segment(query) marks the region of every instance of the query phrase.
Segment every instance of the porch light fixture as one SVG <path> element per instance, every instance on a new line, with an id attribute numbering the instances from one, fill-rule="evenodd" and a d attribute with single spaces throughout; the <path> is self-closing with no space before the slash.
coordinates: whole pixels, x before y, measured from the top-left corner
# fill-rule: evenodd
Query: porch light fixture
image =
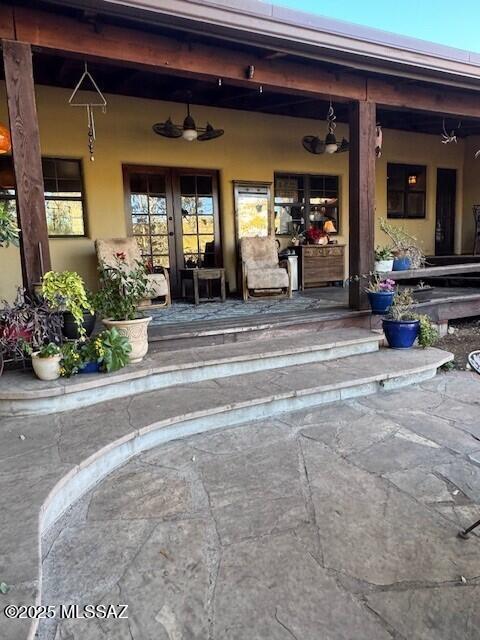
<path id="1" fill-rule="evenodd" d="M 225 133 L 223 129 L 215 129 L 208 121 L 205 127 L 197 127 L 195 121 L 190 113 L 190 105 L 187 103 L 187 115 L 184 120 L 183 125 L 174 124 L 170 117 L 164 122 L 154 124 L 152 128 L 155 133 L 164 137 L 173 139 L 177 138 L 181 138 L 189 142 L 197 140 L 201 142 L 211 140 L 221 136 Z"/>
<path id="2" fill-rule="evenodd" d="M 5 154 L 11 152 L 11 140 L 10 133 L 8 127 L 7 127 L 0 123 L 0 154 Z"/>
<path id="3" fill-rule="evenodd" d="M 349 148 L 349 142 L 344 137 L 340 143 L 336 140 L 335 132 L 336 126 L 336 116 L 331 101 L 327 115 L 327 133 L 324 141 L 321 140 L 319 136 L 312 136 L 314 135 L 305 136 L 302 140 L 303 147 L 309 152 L 316 155 L 325 153 L 330 154 L 346 152 Z"/>

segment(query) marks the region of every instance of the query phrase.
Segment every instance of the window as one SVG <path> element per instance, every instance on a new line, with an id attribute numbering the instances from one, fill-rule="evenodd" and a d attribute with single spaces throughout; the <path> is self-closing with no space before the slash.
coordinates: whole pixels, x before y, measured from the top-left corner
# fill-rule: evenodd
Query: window
<path id="1" fill-rule="evenodd" d="M 387 170 L 387 210 L 388 218 L 425 218 L 426 212 L 426 166 L 410 165 L 388 163 Z"/>
<path id="2" fill-rule="evenodd" d="M 44 183 L 45 201 L 48 232 L 50 237 L 86 236 L 83 195 L 83 182 L 81 170 L 81 162 L 77 160 L 69 160 L 54 158 L 42 158 L 42 165 Z M 15 183 L 13 165 L 11 157 L 0 158 L 0 201 L 7 202 L 7 206 L 12 212 L 16 212 Z"/>
<path id="3" fill-rule="evenodd" d="M 327 220 L 332 222 L 337 233 L 339 229 L 339 176 L 291 174 L 275 174 L 275 230 L 277 235 L 290 235 L 304 231 L 312 225 L 322 229 Z"/>

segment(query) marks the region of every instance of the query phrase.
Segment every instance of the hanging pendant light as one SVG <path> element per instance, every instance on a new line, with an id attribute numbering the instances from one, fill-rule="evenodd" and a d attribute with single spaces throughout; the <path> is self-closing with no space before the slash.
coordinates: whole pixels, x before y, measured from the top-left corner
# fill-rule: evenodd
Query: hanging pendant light
<path id="1" fill-rule="evenodd" d="M 187 115 L 185 119 L 184 118 L 182 137 L 186 140 L 190 142 L 196 140 L 198 136 L 198 133 L 195 122 L 193 118 L 190 113 L 190 107 L 187 103 Z"/>
<path id="2" fill-rule="evenodd" d="M 9 130 L 7 127 L 0 123 L 0 154 L 5 154 L 11 152 L 11 138 Z"/>
<path id="3" fill-rule="evenodd" d="M 309 152 L 316 155 L 325 153 L 330 154 L 341 153 L 349 150 L 349 143 L 344 137 L 340 143 L 336 140 L 335 132 L 336 126 L 336 115 L 331 101 L 327 115 L 327 132 L 324 142 L 317 136 L 305 136 L 302 140 L 303 147 Z"/>

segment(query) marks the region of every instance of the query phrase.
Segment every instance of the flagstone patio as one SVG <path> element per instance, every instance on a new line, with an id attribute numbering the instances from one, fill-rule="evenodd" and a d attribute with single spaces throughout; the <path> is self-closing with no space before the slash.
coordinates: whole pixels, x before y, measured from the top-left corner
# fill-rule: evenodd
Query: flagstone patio
<path id="1" fill-rule="evenodd" d="M 39 640 L 180 640 L 201 639 L 338 640 L 477 640 L 480 636 L 480 537 L 462 541 L 455 536 L 459 528 L 480 517 L 480 377 L 466 373 L 449 373 L 412 388 L 316 408 L 171 442 L 135 457 L 91 491 L 43 537 L 43 602 L 48 603 L 127 603 L 129 620 L 49 620 L 40 625 Z"/>

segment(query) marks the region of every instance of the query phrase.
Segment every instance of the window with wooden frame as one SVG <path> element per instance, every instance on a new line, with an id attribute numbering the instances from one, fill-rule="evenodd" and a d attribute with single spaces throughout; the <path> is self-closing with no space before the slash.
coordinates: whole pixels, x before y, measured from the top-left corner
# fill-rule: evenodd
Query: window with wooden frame
<path id="1" fill-rule="evenodd" d="M 80 160 L 53 158 L 42 158 L 42 163 L 47 223 L 49 237 L 86 237 L 86 230 L 84 196 L 83 180 Z M 0 202 L 7 203 L 7 207 L 12 213 L 16 212 L 15 176 L 12 159 L 9 155 L 0 159 Z"/>
<path id="2" fill-rule="evenodd" d="M 387 214 L 388 218 L 400 218 L 421 219 L 426 217 L 426 167 L 421 165 L 413 165 L 392 163 L 388 163 L 387 168 Z"/>
<path id="3" fill-rule="evenodd" d="M 274 209 L 275 213 L 275 231 L 277 235 L 291 235 L 303 232 L 310 227 L 317 227 L 322 230 L 325 222 L 331 221 L 336 231 L 328 233 L 338 233 L 340 224 L 339 213 L 339 177 L 327 175 L 275 173 Z"/>

